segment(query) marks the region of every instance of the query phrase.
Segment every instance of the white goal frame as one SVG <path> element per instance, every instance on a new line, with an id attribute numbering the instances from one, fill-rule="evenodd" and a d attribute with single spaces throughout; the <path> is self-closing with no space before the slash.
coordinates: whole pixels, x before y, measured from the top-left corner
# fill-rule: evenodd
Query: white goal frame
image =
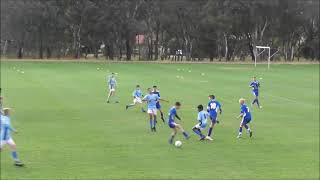
<path id="1" fill-rule="evenodd" d="M 263 52 L 267 50 L 268 52 L 268 69 L 270 69 L 270 60 L 272 56 L 271 55 L 271 48 L 267 46 L 256 46 L 256 50 L 257 52 L 255 54 L 255 68 L 257 65 L 257 57 L 261 55 Z M 260 53 L 259 50 L 261 49 L 263 49 Z"/>

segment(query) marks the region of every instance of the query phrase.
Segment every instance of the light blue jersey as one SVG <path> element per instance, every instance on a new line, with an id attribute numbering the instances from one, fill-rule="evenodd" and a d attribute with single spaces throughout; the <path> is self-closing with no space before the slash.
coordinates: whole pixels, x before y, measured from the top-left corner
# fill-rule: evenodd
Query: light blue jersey
<path id="1" fill-rule="evenodd" d="M 108 78 L 107 76 L 107 81 L 109 86 L 116 86 L 117 82 L 115 77 L 113 76 L 109 76 Z"/>
<path id="2" fill-rule="evenodd" d="M 142 96 L 142 91 L 139 89 L 137 89 L 133 91 L 132 96 L 136 98 L 136 97 L 141 98 Z"/>
<path id="3" fill-rule="evenodd" d="M 1 115 L 1 122 L 0 120 L 1 124 L 0 122 L 1 126 L 1 130 L 0 135 L 2 141 L 6 141 L 10 139 L 11 137 L 11 131 L 15 130 L 11 127 L 10 117 Z"/>
<path id="4" fill-rule="evenodd" d="M 204 128 L 205 128 L 207 124 L 208 114 L 207 112 L 203 110 L 204 111 L 200 111 L 198 114 L 198 118 L 197 119 L 199 122 L 201 127 Z"/>
<path id="5" fill-rule="evenodd" d="M 146 100 L 148 104 L 148 109 L 156 109 L 156 105 L 159 100 L 160 99 L 158 95 L 154 94 L 150 94 L 146 95 L 143 99 L 144 100 Z"/>

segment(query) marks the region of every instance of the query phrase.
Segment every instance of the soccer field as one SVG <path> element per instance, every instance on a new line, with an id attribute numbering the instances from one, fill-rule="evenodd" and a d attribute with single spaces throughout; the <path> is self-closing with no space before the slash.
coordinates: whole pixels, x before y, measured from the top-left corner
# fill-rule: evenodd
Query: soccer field
<path id="1" fill-rule="evenodd" d="M 176 179 L 319 179 L 319 65 L 272 65 L 269 72 L 266 65 L 260 65 L 255 69 L 253 65 L 199 64 L 123 64 L 59 62 L 1 62 L 1 84 L 5 107 L 13 107 L 12 125 L 20 132 L 13 135 L 18 147 L 19 156 L 26 166 L 21 169 L 13 166 L 8 146 L 1 153 L 1 179 Z M 157 133 L 150 133 L 147 114 L 141 113 L 138 107 L 125 111 L 125 105 L 132 102 L 131 94 L 136 84 L 140 84 L 145 95 L 147 86 L 158 85 L 163 98 L 168 99 L 171 103 L 161 103 L 166 114 L 175 101 L 182 101 L 182 108 L 178 113 L 182 119 L 183 126 L 192 136 L 187 142 L 179 132 L 176 139 L 184 142 L 181 149 L 168 145 L 168 140 L 171 130 L 159 119 Z M 215 129 L 214 141 L 200 142 L 191 129 L 197 122 L 197 113 L 196 106 L 200 104 L 206 105 L 208 94 L 214 94 L 222 104 L 224 112 L 219 118 L 221 122 Z M 257 76 L 261 84 L 260 99 L 263 109 L 251 108 L 253 119 L 251 125 L 255 136 L 250 139 L 245 132 L 242 139 L 236 139 L 240 121 L 235 117 L 239 115 L 240 107 L 237 100 L 241 97 L 247 98 L 249 104 L 253 97 L 249 85 L 252 75 Z M 116 71 L 119 85 L 117 92 L 120 99 L 120 104 L 106 104 L 106 75 Z"/>

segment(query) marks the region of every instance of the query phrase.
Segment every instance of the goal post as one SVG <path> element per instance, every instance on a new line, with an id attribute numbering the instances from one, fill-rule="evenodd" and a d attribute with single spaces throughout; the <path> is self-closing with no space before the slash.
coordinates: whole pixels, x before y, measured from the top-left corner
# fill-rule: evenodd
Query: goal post
<path id="1" fill-rule="evenodd" d="M 270 65 L 271 53 L 271 48 L 268 46 L 256 46 L 257 53 L 256 51 L 255 56 L 255 68 L 257 65 L 257 57 L 258 57 L 263 53 L 266 51 L 268 51 L 268 57 L 267 61 L 268 65 L 268 69 L 270 69 Z M 260 51 L 261 50 L 263 51 Z"/>

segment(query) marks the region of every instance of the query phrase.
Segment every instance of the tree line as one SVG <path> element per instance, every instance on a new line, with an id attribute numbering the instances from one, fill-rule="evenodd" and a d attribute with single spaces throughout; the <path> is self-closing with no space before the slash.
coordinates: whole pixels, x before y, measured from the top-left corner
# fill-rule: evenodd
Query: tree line
<path id="1" fill-rule="evenodd" d="M 97 58 L 101 56 L 109 60 L 163 60 L 168 59 L 175 60 L 200 61 L 204 59 L 227 61 L 253 59 L 258 54 L 257 45 L 270 46 L 272 53 L 276 53 L 272 60 L 284 59 L 286 61 L 300 60 L 300 58 L 320 61 L 319 32 L 319 0 L 169 0 L 44 0 L 1 0 L 1 54 L 21 58 L 31 57 L 40 58 L 82 58 L 87 57 L 91 54 Z"/>

